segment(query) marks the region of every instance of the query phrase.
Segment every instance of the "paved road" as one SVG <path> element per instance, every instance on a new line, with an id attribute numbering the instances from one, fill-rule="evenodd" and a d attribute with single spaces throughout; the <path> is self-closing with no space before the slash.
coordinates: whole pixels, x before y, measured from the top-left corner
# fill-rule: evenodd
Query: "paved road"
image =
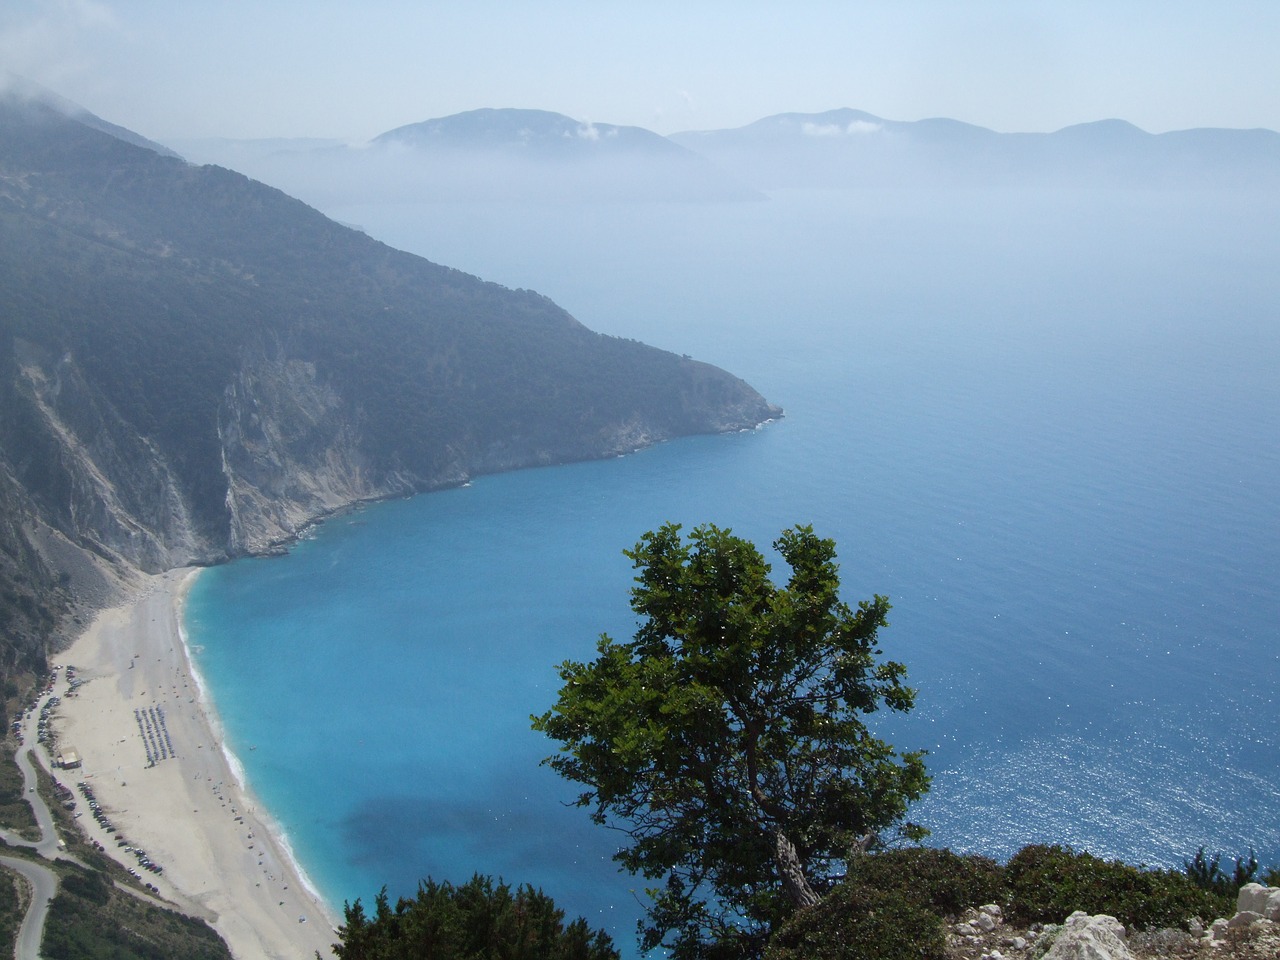
<path id="1" fill-rule="evenodd" d="M 0 856 L 0 863 L 22 875 L 31 886 L 32 899 L 18 932 L 15 956 L 17 960 L 40 960 L 40 950 L 49 904 L 57 893 L 58 881 L 53 871 L 43 865 L 24 859 Z"/>
<path id="2" fill-rule="evenodd" d="M 0 857 L 0 862 L 21 874 L 32 886 L 32 899 L 19 930 L 16 956 L 18 960 L 39 960 L 41 942 L 49 904 L 58 892 L 58 877 L 52 870 L 33 861 L 10 857 Z M 32 849 L 45 859 L 54 860 L 60 858 L 80 862 L 60 849 L 59 839 L 51 812 L 36 787 L 37 782 L 33 746 L 23 745 L 14 758 L 23 776 L 25 795 L 30 804 L 42 837 L 34 844 L 7 831 L 0 831 L 8 843 Z M 49 693 L 40 695 L 36 708 L 23 722 L 23 744 L 35 744 L 37 739 L 37 722 L 40 709 L 48 699 Z"/>
<path id="3" fill-rule="evenodd" d="M 52 815 L 44 799 L 36 789 L 37 779 L 33 764 L 32 748 L 24 745 L 16 755 L 16 762 L 23 775 L 26 796 L 31 805 L 41 832 L 41 838 L 35 845 L 37 852 L 47 859 L 55 859 L 59 856 L 58 839 Z"/>

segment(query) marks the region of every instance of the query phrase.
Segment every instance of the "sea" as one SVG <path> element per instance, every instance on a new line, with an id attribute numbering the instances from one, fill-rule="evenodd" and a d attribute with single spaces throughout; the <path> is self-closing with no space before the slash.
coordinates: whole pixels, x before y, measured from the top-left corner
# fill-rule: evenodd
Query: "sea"
<path id="1" fill-rule="evenodd" d="M 538 289 L 598 331 L 642 340 L 729 368 L 786 410 L 784 418 L 745 433 L 674 440 L 624 457 L 479 477 L 465 487 L 365 507 L 324 521 L 283 557 L 242 560 L 202 572 L 191 594 L 185 627 L 234 754 L 317 888 L 331 904 L 412 895 L 423 878 L 464 882 L 477 872 L 544 888 L 568 913 L 609 929 L 629 956 L 648 881 L 619 872 L 610 858 L 624 838 L 572 804 L 576 790 L 539 763 L 557 749 L 528 724 L 556 700 L 559 662 L 592 657 L 600 633 L 626 639 L 637 626 L 628 602 L 634 571 L 622 551 L 661 523 L 716 524 L 755 541 L 787 575 L 769 544 L 796 523 L 836 540 L 845 600 L 887 595 L 893 605 L 883 655 L 905 663 L 919 699 L 911 713 L 869 717 L 873 730 L 902 749 L 927 749 L 933 788 L 909 816 L 932 831 L 929 843 L 1004 859 L 1028 843 L 1060 843 L 1134 863 L 1177 868 L 1199 849 L 1280 864 L 1280 197 L 1252 190 L 1137 188 L 787 191 L 747 203 L 353 203 L 324 211 L 385 242 L 511 287 Z"/>

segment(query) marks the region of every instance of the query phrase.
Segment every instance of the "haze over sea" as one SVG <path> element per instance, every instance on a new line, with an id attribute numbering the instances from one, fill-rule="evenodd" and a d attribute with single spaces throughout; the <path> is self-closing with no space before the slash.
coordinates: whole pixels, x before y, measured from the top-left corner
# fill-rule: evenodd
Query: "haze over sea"
<path id="1" fill-rule="evenodd" d="M 608 925 L 628 951 L 642 880 L 616 874 L 608 860 L 618 837 L 564 804 L 575 792 L 537 764 L 552 746 L 529 730 L 528 717 L 554 701 L 558 661 L 592 657 L 598 633 L 629 637 L 631 568 L 621 551 L 663 521 L 714 522 L 765 545 L 788 525 L 804 522 L 837 541 L 846 601 L 887 593 L 894 607 L 883 650 L 906 664 L 920 697 L 911 715 L 876 718 L 877 730 L 904 749 L 928 747 L 934 790 L 912 813 L 938 844 L 1004 858 L 1029 841 L 1060 842 L 1134 862 L 1176 866 L 1200 846 L 1280 864 L 1280 374 L 1280 201 L 1258 193 L 1085 190 L 1052 193 L 1029 190 L 789 192 L 745 204 L 384 205 L 326 210 L 389 243 L 513 287 L 537 288 L 596 330 L 639 339 L 725 366 L 785 408 L 787 418 L 750 433 L 675 441 L 624 458 L 477 478 L 472 486 L 378 505 L 328 521 L 283 559 L 244 560 L 201 574 L 188 607 L 188 629 L 233 750 L 314 880 L 332 901 L 412 893 L 421 877 L 465 881 L 475 870 L 542 886 L 568 911 Z"/>

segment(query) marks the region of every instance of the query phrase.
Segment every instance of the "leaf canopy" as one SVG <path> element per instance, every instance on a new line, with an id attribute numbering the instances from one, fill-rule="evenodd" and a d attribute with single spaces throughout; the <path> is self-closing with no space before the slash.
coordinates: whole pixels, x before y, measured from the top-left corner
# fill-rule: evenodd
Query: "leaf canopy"
<path id="1" fill-rule="evenodd" d="M 645 534 L 628 554 L 638 571 L 630 602 L 641 621 L 631 642 L 620 643 L 603 634 L 593 663 L 564 662 L 559 669 L 563 685 L 555 706 L 532 723 L 563 746 L 544 762 L 565 778 L 587 788 L 577 798 L 596 822 L 623 830 L 629 841 L 615 856 L 627 870 L 665 883 L 655 890 L 642 940 L 646 949 L 665 943 L 679 956 L 704 956 L 716 944 L 744 956 L 758 952 L 769 929 L 792 911 L 789 867 L 803 874 L 798 883 L 820 895 L 843 870 L 843 861 L 862 838 L 903 822 L 908 805 L 929 788 L 921 751 L 901 754 L 871 733 L 863 718 L 881 707 L 907 712 L 915 700 L 900 663 L 883 659 L 876 633 L 887 624 L 888 600 L 878 595 L 851 608 L 840 599 L 834 542 L 801 525 L 785 531 L 772 545 L 792 571 L 783 587 L 770 581 L 771 567 L 753 544 L 713 525 L 698 526 L 685 541 L 677 524 Z"/>

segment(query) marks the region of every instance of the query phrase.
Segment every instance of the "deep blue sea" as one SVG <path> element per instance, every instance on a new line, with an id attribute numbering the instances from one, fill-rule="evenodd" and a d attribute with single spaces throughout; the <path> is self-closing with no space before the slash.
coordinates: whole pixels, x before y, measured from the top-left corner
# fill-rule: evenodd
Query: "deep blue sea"
<path id="1" fill-rule="evenodd" d="M 927 747 L 934 789 L 912 812 L 940 844 L 1004 858 L 1029 841 L 1061 842 L 1134 862 L 1177 866 L 1199 846 L 1280 863 L 1280 204 L 1275 196 L 1154 191 L 792 193 L 741 205 L 365 206 L 326 211 L 390 243 L 511 286 L 538 288 L 594 329 L 644 340 L 730 368 L 787 410 L 785 419 L 753 432 L 672 442 L 624 458 L 477 478 L 472 486 L 374 506 L 328 521 L 284 558 L 241 561 L 204 572 L 192 592 L 187 627 L 233 748 L 313 879 L 331 901 L 413 893 L 419 878 L 466 880 L 475 870 L 542 886 L 572 913 L 609 926 L 629 949 L 642 881 L 615 872 L 609 858 L 618 837 L 563 803 L 574 791 L 537 764 L 552 746 L 529 730 L 528 717 L 554 701 L 558 661 L 591 657 L 599 632 L 629 636 L 631 567 L 621 551 L 662 521 L 713 522 L 765 544 L 796 522 L 837 540 L 846 600 L 887 593 L 894 606 L 883 649 L 906 664 L 920 697 L 912 714 L 879 720 L 878 731 L 903 748 Z"/>

